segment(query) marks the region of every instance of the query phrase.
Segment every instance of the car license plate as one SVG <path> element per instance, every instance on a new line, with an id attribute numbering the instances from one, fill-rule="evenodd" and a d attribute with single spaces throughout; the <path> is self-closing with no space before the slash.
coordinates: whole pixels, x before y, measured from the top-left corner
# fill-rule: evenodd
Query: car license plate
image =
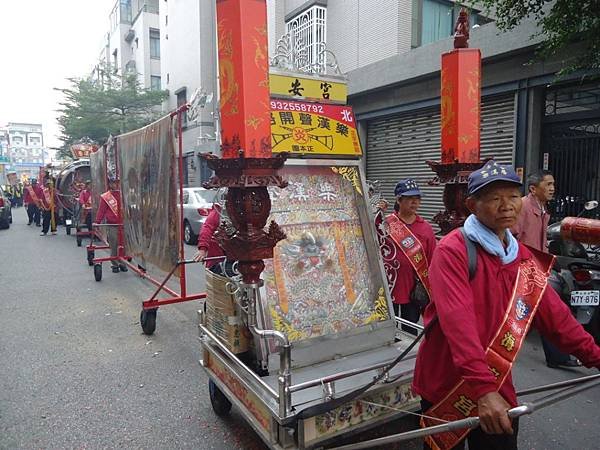
<path id="1" fill-rule="evenodd" d="M 66 220 L 66 225 L 70 226 L 71 224 L 72 226 L 72 221 L 69 219 Z"/>
<path id="2" fill-rule="evenodd" d="M 585 290 L 583 291 L 571 291 L 571 297 L 570 302 L 571 306 L 596 306 L 600 305 L 600 291 L 596 290 Z"/>

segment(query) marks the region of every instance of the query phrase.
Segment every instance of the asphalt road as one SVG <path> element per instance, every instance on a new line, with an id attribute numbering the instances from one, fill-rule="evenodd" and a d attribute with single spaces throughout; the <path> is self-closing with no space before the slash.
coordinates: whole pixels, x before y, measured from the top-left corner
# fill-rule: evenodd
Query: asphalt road
<path id="1" fill-rule="evenodd" d="M 85 249 L 76 247 L 74 236 L 66 236 L 62 227 L 57 236 L 39 237 L 39 228 L 27 226 L 25 210 L 13 210 L 14 222 L 10 230 L 0 230 L 0 449 L 94 449 L 98 448 L 173 449 L 262 449 L 266 448 L 235 409 L 225 421 L 213 415 L 208 397 L 207 378 L 198 363 L 200 356 L 196 324 L 197 302 L 166 306 L 159 311 L 156 333 L 150 337 L 142 334 L 139 324 L 141 302 L 153 292 L 152 287 L 132 273 L 112 274 L 106 263 L 102 282 L 96 283 L 85 259 Z M 520 449 L 596 449 L 600 440 L 600 387 L 559 405 L 521 420 Z M 524 388 L 596 372 L 585 369 L 559 370 L 546 368 L 538 336 L 531 334 L 514 372 L 517 388 Z M 369 434 L 373 436 L 401 430 L 413 425 L 415 421 L 403 420 Z M 203 283 L 200 267 L 190 268 L 192 292 L 203 290 Z M 401 447 L 405 449 L 420 449 L 420 442 L 411 442 Z"/>

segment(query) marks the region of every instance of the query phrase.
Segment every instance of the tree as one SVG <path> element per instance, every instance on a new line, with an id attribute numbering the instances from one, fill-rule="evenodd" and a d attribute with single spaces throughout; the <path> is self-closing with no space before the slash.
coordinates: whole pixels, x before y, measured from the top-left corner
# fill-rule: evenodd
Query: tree
<path id="1" fill-rule="evenodd" d="M 537 35 L 542 36 L 543 40 L 538 50 L 538 57 L 545 58 L 555 56 L 564 50 L 576 46 L 576 52 L 561 71 L 559 76 L 579 70 L 591 71 L 600 70 L 600 0 L 580 0 L 576 2 L 569 0 L 479 0 L 467 2 L 482 7 L 496 16 L 496 23 L 499 29 L 505 31 L 511 30 L 520 24 L 525 18 L 531 18 L 536 21 L 540 29 Z"/>
<path id="2" fill-rule="evenodd" d="M 63 94 L 64 100 L 60 105 L 58 121 L 62 136 L 60 138 L 63 144 L 58 150 L 58 156 L 64 158 L 71 158 L 70 146 L 81 139 L 87 137 L 100 144 L 104 143 L 111 134 L 116 135 L 142 127 L 159 118 L 162 114 L 158 108 L 163 101 L 168 98 L 168 92 L 152 90 L 142 88 L 135 73 L 123 76 L 110 75 L 104 78 L 102 83 L 88 79 L 69 78 L 70 87 L 62 89 L 54 88 Z M 110 73 L 109 69 L 104 73 Z"/>

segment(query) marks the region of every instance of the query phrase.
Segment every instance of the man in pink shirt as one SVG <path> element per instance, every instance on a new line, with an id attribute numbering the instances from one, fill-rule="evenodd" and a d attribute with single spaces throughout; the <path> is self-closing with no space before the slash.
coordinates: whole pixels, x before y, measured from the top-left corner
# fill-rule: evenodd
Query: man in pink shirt
<path id="1" fill-rule="evenodd" d="M 554 198 L 555 186 L 555 181 L 552 173 L 546 170 L 538 170 L 528 176 L 527 181 L 528 195 L 522 198 L 523 206 L 516 225 L 510 229 L 519 241 L 532 248 L 547 253 L 547 229 L 551 215 L 547 210 L 547 203 Z M 577 359 L 561 352 L 548 340 L 542 337 L 542 343 L 547 366 L 552 368 L 567 367 L 576 367 L 581 365 Z"/>
<path id="2" fill-rule="evenodd" d="M 513 237 L 509 229 L 515 225 L 521 208 L 520 179 L 512 168 L 490 161 L 469 176 L 467 206 L 472 213 L 465 222 L 463 229 L 453 231 L 438 243 L 429 270 L 432 298 L 424 313 L 424 323 L 429 329 L 419 350 L 414 375 L 413 388 L 421 396 L 424 415 L 452 420 L 478 415 L 482 425 L 468 434 L 468 430 L 439 434 L 434 437 L 434 443 L 441 448 L 464 448 L 465 439 L 469 439 L 469 449 L 517 449 L 518 422 L 509 420 L 506 410 L 518 404 L 511 374 L 512 365 L 531 325 L 563 351 L 576 355 L 586 366 L 600 368 L 600 349 L 574 318 L 553 289 L 545 289 L 552 261 L 551 256 L 527 248 Z M 476 270 L 470 278 L 465 236 L 476 245 Z M 423 418 L 425 425 L 438 425 L 439 421 Z"/>
<path id="3" fill-rule="evenodd" d="M 547 231 L 550 215 L 547 210 L 547 203 L 553 199 L 555 190 L 555 181 L 551 172 L 544 170 L 533 172 L 527 180 L 528 195 L 522 198 L 522 209 L 517 222 L 511 229 L 512 233 L 517 237 L 519 241 L 528 246 L 540 251 L 547 252 Z"/>

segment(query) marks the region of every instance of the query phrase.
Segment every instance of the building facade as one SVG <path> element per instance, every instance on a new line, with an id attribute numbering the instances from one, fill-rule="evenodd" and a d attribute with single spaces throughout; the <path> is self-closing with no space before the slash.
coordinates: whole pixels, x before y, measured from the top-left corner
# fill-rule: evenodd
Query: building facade
<path id="1" fill-rule="evenodd" d="M 91 78 L 101 83 L 107 82 L 109 78 L 115 75 L 136 74 L 141 87 L 148 89 L 163 89 L 163 83 L 161 77 L 161 59 L 159 9 L 159 0 L 117 0 L 109 15 L 109 30 L 104 37 L 97 64 L 92 71 Z"/>
<path id="2" fill-rule="evenodd" d="M 9 122 L 7 126 L 4 141 L 8 151 L 9 164 L 5 166 L 5 171 L 16 172 L 20 178 L 24 176 L 29 177 L 37 177 L 39 172 L 39 168 L 49 161 L 49 156 L 48 151 L 44 147 L 43 129 L 41 124 Z"/>
<path id="3" fill-rule="evenodd" d="M 453 28 L 459 8 L 452 2 L 441 0 L 361 0 L 356 2 L 325 0 L 287 0 L 277 10 L 276 28 L 283 33 L 292 29 L 302 38 L 298 45 L 310 46 L 320 38 L 336 56 L 338 64 L 349 80 L 349 103 L 354 106 L 365 155 L 364 162 L 368 179 L 380 180 L 385 195 L 390 198 L 397 180 L 409 177 L 417 179 L 423 187 L 422 213 L 429 220 L 442 208 L 442 187 L 427 185 L 434 175 L 426 163 L 427 159 L 440 161 L 440 77 L 441 54 L 453 49 Z M 537 30 L 535 24 L 527 22 L 509 33 L 501 33 L 490 18 L 472 10 L 470 47 L 482 49 L 481 158 L 495 157 L 500 162 L 514 164 L 523 177 L 535 169 L 546 168 L 553 171 L 557 180 L 557 198 L 553 205 L 554 217 L 577 214 L 585 201 L 600 198 L 600 183 L 597 169 L 600 165 L 600 83 L 587 80 L 586 74 L 575 74 L 558 79 L 555 74 L 569 58 L 569 51 L 554 60 L 535 60 L 535 48 L 540 38 L 531 38 Z M 300 27 L 306 28 L 315 17 L 325 17 L 321 34 L 316 31 L 309 37 L 303 36 Z"/>

